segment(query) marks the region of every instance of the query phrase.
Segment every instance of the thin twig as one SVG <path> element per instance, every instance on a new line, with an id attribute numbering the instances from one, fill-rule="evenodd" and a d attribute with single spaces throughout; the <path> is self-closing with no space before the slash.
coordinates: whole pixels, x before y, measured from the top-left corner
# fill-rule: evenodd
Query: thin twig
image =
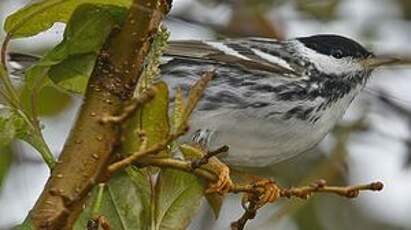
<path id="1" fill-rule="evenodd" d="M 0 55 L 2 65 L 3 65 L 5 70 L 7 71 L 7 65 L 6 67 L 7 57 L 6 59 L 8 45 L 11 39 L 11 38 L 10 34 L 7 34 L 3 41 L 0 53 L 1 57 Z"/>
<path id="2" fill-rule="evenodd" d="M 257 213 L 258 208 L 257 201 L 256 199 L 251 199 L 253 200 L 250 200 L 248 207 L 245 207 L 245 211 L 241 217 L 236 221 L 231 223 L 231 229 L 234 230 L 243 230 L 245 226 L 248 221 L 254 219 Z"/>
<path id="3" fill-rule="evenodd" d="M 6 101 L 11 107 L 16 107 L 16 105 L 12 103 L 14 102 L 12 100 L 1 88 L 0 90 L 0 94 Z"/>
<path id="4" fill-rule="evenodd" d="M 3 63 L 0 67 L 0 72 L 1 70 L 0 77 L 1 83 L 3 84 L 5 92 L 8 96 L 9 97 L 11 102 L 10 104 L 16 108 L 20 109 L 23 107 L 21 106 L 20 105 L 19 98 L 15 88 L 13 85 L 11 80 L 9 76 L 5 64 L 6 66 L 6 62 L 3 66 Z M 5 62 L 8 60 L 4 60 Z"/>
<path id="5" fill-rule="evenodd" d="M 280 188 L 280 197 L 287 198 L 296 197 L 305 199 L 310 197 L 304 194 L 312 195 L 314 193 L 332 193 L 341 196 L 352 198 L 355 197 L 351 194 L 363 191 L 379 191 L 383 189 L 383 184 L 380 182 L 375 182 L 368 184 L 349 186 L 326 186 L 325 180 L 321 180 L 308 186 L 289 188 Z M 171 168 L 187 172 L 194 172 L 194 174 L 213 183 L 219 178 L 208 170 L 201 167 L 194 170 L 192 170 L 190 161 L 181 160 L 169 158 L 146 158 L 136 164 L 140 167 L 155 166 L 162 168 Z M 260 194 L 264 192 L 263 187 L 255 186 L 255 182 L 250 184 L 233 184 L 229 192 L 234 193 L 256 193 Z"/>
<path id="6" fill-rule="evenodd" d="M 183 120 L 188 121 L 193 111 L 196 107 L 204 92 L 209 82 L 211 81 L 215 74 L 215 71 L 208 71 L 210 72 L 205 72 L 201 77 L 195 84 L 191 89 L 188 96 L 188 100 L 187 105 L 185 108 L 185 112 Z"/>
<path id="7" fill-rule="evenodd" d="M 160 152 L 166 149 L 168 145 L 179 137 L 183 135 L 187 132 L 187 129 L 180 129 L 179 131 L 173 134 L 168 135 L 168 137 L 162 141 L 152 146 L 142 150 L 138 151 L 127 157 L 110 165 L 107 170 L 112 173 L 116 172 L 129 166 L 138 160 L 146 156 Z"/>
<path id="8" fill-rule="evenodd" d="M 147 158 L 136 164 L 140 167 L 142 167 L 155 166 L 161 168 L 170 168 L 179 170 L 184 171 L 189 173 L 193 173 L 199 177 L 209 181 L 215 181 L 217 180 L 217 176 L 202 168 L 198 168 L 193 171 L 191 167 L 191 163 L 192 162 L 175 159 L 167 158 Z"/>
<path id="9" fill-rule="evenodd" d="M 41 131 L 40 122 L 38 118 L 37 103 L 38 96 L 39 94 L 39 90 L 41 89 L 41 85 L 43 81 L 47 76 L 47 74 L 44 70 L 43 72 L 39 78 L 35 81 L 33 89 L 31 95 L 30 100 L 31 118 L 33 126 L 38 134 L 38 135 L 42 135 Z"/>
<path id="10" fill-rule="evenodd" d="M 281 196 L 287 198 L 293 197 L 297 197 L 302 199 L 306 199 L 310 197 L 314 193 L 332 193 L 341 196 L 349 198 L 354 198 L 358 196 L 361 191 L 381 191 L 383 188 L 383 183 L 379 182 L 376 182 L 368 184 L 349 186 L 344 187 L 334 186 L 326 186 L 326 182 L 324 180 L 320 180 L 320 181 L 313 184 L 309 186 L 298 187 L 296 188 L 282 189 Z"/>
<path id="11" fill-rule="evenodd" d="M 130 103 L 126 106 L 124 108 L 120 116 L 110 116 L 102 117 L 101 120 L 102 123 L 114 123 L 118 124 L 123 122 L 125 121 L 135 114 L 135 113 L 140 107 L 154 98 L 155 94 L 153 87 L 149 87 L 151 88 L 148 88 L 137 97 L 132 99 Z"/>
<path id="12" fill-rule="evenodd" d="M 330 193 L 338 195 L 343 197 L 350 198 L 356 198 L 361 191 L 381 191 L 383 188 L 383 183 L 379 182 L 375 182 L 368 184 L 348 186 L 326 186 L 326 180 L 320 180 L 308 186 L 306 186 L 286 189 L 282 188 L 280 190 L 280 197 L 286 198 L 290 198 L 294 197 L 303 199 L 307 199 L 311 197 L 314 193 Z M 231 228 L 234 230 L 240 230 L 244 229 L 246 222 L 254 218 L 258 209 L 263 206 L 258 205 L 258 195 L 259 191 L 251 191 L 251 198 L 248 207 L 245 207 L 245 211 L 243 215 L 236 221 L 231 224 Z"/>
<path id="13" fill-rule="evenodd" d="M 99 211 L 100 212 L 103 196 L 104 191 L 106 184 L 102 183 L 101 182 L 98 186 L 97 194 L 96 199 L 94 202 L 93 208 L 92 211 L 92 216 L 98 216 Z"/>
<path id="14" fill-rule="evenodd" d="M 384 185 L 380 182 L 375 182 L 368 184 L 348 186 L 327 186 L 323 179 L 308 186 L 289 188 L 282 188 L 278 187 L 279 191 L 280 197 L 285 198 L 290 198 L 294 197 L 303 199 L 307 199 L 315 193 L 330 193 L 349 198 L 354 198 L 358 196 L 361 191 L 381 191 Z M 245 208 L 245 213 L 236 221 L 231 224 L 232 229 L 239 230 L 243 229 L 247 222 L 255 217 L 257 211 L 261 206 L 258 199 L 266 192 L 263 187 L 257 186 L 255 184 L 233 184 L 229 191 L 232 193 L 246 193 L 250 197 L 248 207 Z M 218 176 L 207 170 L 201 167 L 197 168 L 193 170 L 190 161 L 167 158 L 147 158 L 137 163 L 139 167 L 143 167 L 154 166 L 162 168 L 172 168 L 190 173 L 193 173 L 199 177 L 211 182 L 214 182 L 218 180 Z"/>
<path id="15" fill-rule="evenodd" d="M 294 197 L 303 199 L 307 199 L 315 193 L 330 193 L 349 198 L 354 198 L 358 196 L 361 191 L 381 191 L 384 185 L 380 182 L 375 182 L 368 184 L 349 186 L 326 186 L 325 180 L 321 180 L 308 186 L 292 188 L 280 188 L 280 197 L 285 198 L 290 198 Z M 248 207 L 245 208 L 245 212 L 237 221 L 233 222 L 231 226 L 233 230 L 240 230 L 244 229 L 246 223 L 250 220 L 254 218 L 259 208 L 262 207 L 259 203 L 259 197 L 265 192 L 263 187 L 256 187 L 255 184 L 233 184 L 229 191 L 232 193 L 246 193 L 250 196 Z M 156 166 L 162 168 L 171 168 L 187 172 L 188 173 L 194 173 L 195 175 L 208 181 L 214 182 L 218 180 L 218 176 L 201 167 L 197 168 L 193 170 L 190 161 L 179 160 L 168 158 L 149 158 L 137 163 L 141 167 Z"/>
<path id="16" fill-rule="evenodd" d="M 196 160 L 193 160 L 191 163 L 191 167 L 193 170 L 198 168 L 202 166 L 203 165 L 207 164 L 210 158 L 218 155 L 219 154 L 228 152 L 229 148 L 227 145 L 225 145 L 213 151 L 210 151 L 200 159 Z"/>

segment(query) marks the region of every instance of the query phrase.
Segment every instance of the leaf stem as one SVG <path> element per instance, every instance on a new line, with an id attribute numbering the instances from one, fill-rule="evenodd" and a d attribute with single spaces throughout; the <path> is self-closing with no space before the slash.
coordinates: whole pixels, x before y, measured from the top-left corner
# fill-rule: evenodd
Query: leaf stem
<path id="1" fill-rule="evenodd" d="M 186 133 L 186 130 L 182 130 L 178 132 L 173 134 L 170 134 L 167 138 L 160 142 L 148 148 L 138 151 L 127 157 L 110 165 L 108 168 L 109 172 L 113 173 L 129 166 L 138 160 L 146 156 L 153 154 L 155 154 L 161 151 L 166 149 L 169 144 L 176 139 Z"/>
<path id="2" fill-rule="evenodd" d="M 54 168 L 55 162 L 54 157 L 45 141 L 39 125 L 38 121 L 36 117 L 31 117 L 23 108 L 20 101 L 16 91 L 10 80 L 10 79 L 3 65 L 0 68 L 0 78 L 7 92 L 1 92 L 2 96 L 4 93 L 4 95 L 9 104 L 9 106 L 21 116 L 29 126 L 31 133 L 29 137 L 24 139 L 34 147 L 40 154 L 50 169 Z"/>
<path id="3" fill-rule="evenodd" d="M 53 169 L 56 164 L 56 160 L 55 160 L 54 156 L 50 150 L 49 147 L 44 139 L 44 138 L 42 134 L 35 133 L 32 138 L 29 138 L 28 142 L 39 152 L 42 158 L 49 168 L 51 170 Z"/>
<path id="4" fill-rule="evenodd" d="M 147 172 L 147 176 L 150 183 L 150 191 L 151 189 L 150 198 L 150 219 L 151 217 L 150 226 L 151 230 L 156 230 L 157 223 L 156 220 L 156 195 L 157 197 L 156 192 L 157 192 L 155 186 L 156 188 L 156 181 L 154 181 L 154 178 L 148 173 Z"/>
<path id="5" fill-rule="evenodd" d="M 8 45 L 11 39 L 11 37 L 9 33 L 7 33 L 5 38 L 2 44 L 0 53 L 1 63 L 7 72 L 7 65 L 6 67 L 7 57 L 6 59 L 7 49 Z"/>
<path id="6" fill-rule="evenodd" d="M 0 79 L 4 86 L 5 92 L 3 93 L 6 93 L 9 99 L 10 103 L 10 105 L 17 109 L 19 109 L 21 108 L 18 96 L 16 91 L 11 81 L 6 69 L 6 65 L 2 64 L 1 63 L 0 70 Z"/>
<path id="7" fill-rule="evenodd" d="M 97 194 L 96 199 L 94 203 L 94 205 L 91 213 L 93 218 L 95 218 L 99 216 L 99 214 L 101 207 L 105 185 L 104 183 L 100 183 L 98 186 Z"/>

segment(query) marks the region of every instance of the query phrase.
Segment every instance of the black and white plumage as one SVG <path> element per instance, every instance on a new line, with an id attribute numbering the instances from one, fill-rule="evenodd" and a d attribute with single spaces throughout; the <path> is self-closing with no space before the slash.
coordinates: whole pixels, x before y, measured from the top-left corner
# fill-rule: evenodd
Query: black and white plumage
<path id="1" fill-rule="evenodd" d="M 363 61 L 375 56 L 357 43 L 349 39 L 334 35 L 319 35 L 314 36 L 280 41 L 259 38 L 231 39 L 220 41 L 181 41 L 171 42 L 166 55 L 168 62 L 162 66 L 163 79 L 173 88 L 180 87 L 185 90 L 197 80 L 202 72 L 212 69 L 216 69 L 216 76 L 209 85 L 201 102 L 193 115 L 192 128 L 198 134 L 202 129 L 211 140 L 202 141 L 216 147 L 226 144 L 230 145 L 230 152 L 221 159 L 234 166 L 255 167 L 266 166 L 291 157 L 310 149 L 320 141 L 335 125 L 342 116 L 351 102 L 364 86 L 373 68 L 368 68 Z"/>
<path id="2" fill-rule="evenodd" d="M 383 59 L 379 59 L 353 40 L 335 35 L 318 35 L 281 41 L 262 38 L 230 39 L 219 41 L 171 41 L 164 57 L 164 64 L 161 65 L 162 79 L 167 82 L 171 90 L 179 87 L 185 91 L 198 80 L 204 71 L 215 70 L 216 76 L 210 83 L 193 116 L 190 127 L 195 140 L 206 144 L 210 147 L 217 147 L 225 144 L 230 145 L 230 152 L 220 157 L 232 166 L 256 167 L 266 166 L 291 157 L 306 151 L 318 143 L 335 125 L 342 116 L 352 101 L 365 85 L 373 69 L 388 61 Z M 17 66 L 21 58 L 11 55 L 11 63 Z"/>
<path id="3" fill-rule="evenodd" d="M 7 67 L 10 71 L 10 73 L 13 77 L 20 78 L 24 76 L 24 72 L 32 65 L 41 59 L 37 56 L 20 53 L 8 53 L 7 56 Z"/>

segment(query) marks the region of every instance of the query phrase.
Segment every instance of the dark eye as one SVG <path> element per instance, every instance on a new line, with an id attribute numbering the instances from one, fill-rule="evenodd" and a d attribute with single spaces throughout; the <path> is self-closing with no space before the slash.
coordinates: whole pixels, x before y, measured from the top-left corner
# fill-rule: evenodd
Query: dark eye
<path id="1" fill-rule="evenodd" d="M 332 56 L 338 59 L 342 58 L 343 56 L 343 51 L 340 49 L 334 49 L 331 54 Z"/>

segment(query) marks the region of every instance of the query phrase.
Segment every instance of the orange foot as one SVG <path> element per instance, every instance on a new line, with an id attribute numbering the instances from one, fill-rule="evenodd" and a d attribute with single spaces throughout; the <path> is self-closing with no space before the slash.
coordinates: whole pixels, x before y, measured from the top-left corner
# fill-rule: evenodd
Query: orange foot
<path id="1" fill-rule="evenodd" d="M 230 169 L 223 163 L 216 158 L 215 157 L 211 159 L 210 160 L 206 166 L 206 168 L 214 173 L 218 176 L 218 180 L 215 182 L 209 184 L 207 189 L 205 191 L 206 194 L 215 193 L 219 193 L 217 194 L 223 195 L 230 191 L 232 187 L 233 183 L 230 177 Z"/>
<path id="2" fill-rule="evenodd" d="M 243 205 L 245 208 L 245 203 L 247 203 L 251 201 L 251 200 L 255 202 L 256 203 L 256 207 L 259 208 L 263 206 L 268 203 L 272 203 L 276 201 L 280 196 L 280 189 L 274 181 L 267 179 L 260 179 L 253 184 L 254 189 L 259 192 L 252 194 L 248 194 L 244 197 L 243 198 Z"/>

